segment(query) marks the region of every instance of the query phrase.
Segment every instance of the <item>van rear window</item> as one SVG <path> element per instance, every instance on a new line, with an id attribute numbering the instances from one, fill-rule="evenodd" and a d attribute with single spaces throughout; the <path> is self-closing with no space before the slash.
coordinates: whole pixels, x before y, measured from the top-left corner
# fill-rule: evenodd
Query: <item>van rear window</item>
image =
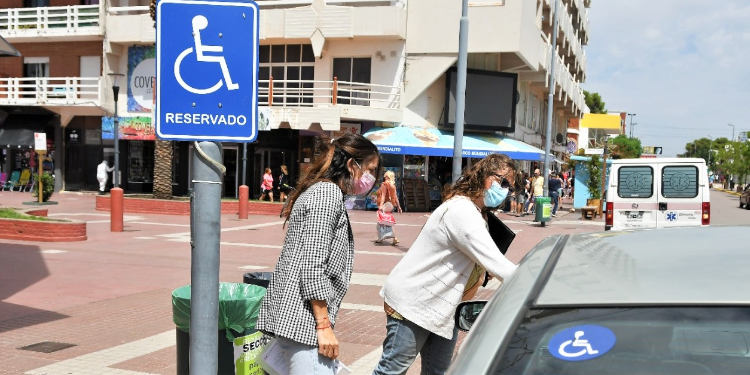
<path id="1" fill-rule="evenodd" d="M 698 194 L 698 168 L 694 166 L 664 166 L 662 174 L 662 196 L 666 198 L 695 198 Z"/>
<path id="2" fill-rule="evenodd" d="M 653 194 L 653 169 L 648 166 L 624 166 L 619 168 L 618 173 L 618 196 L 621 198 L 650 198 Z"/>

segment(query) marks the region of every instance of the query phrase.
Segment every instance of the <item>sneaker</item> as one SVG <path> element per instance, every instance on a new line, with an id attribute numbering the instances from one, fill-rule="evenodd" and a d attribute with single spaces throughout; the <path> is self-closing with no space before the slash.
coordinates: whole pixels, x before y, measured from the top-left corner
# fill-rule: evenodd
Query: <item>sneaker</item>
<path id="1" fill-rule="evenodd" d="M 556 217 L 556 215 L 555 214 L 551 214 L 552 217 Z"/>

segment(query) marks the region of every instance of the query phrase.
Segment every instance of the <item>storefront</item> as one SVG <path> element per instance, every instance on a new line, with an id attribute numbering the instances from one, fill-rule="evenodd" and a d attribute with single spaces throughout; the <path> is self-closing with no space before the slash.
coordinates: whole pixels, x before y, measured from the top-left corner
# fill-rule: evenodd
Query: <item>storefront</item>
<path id="1" fill-rule="evenodd" d="M 397 177 L 397 184 L 400 188 L 400 193 L 404 208 L 413 211 L 423 211 L 434 209 L 441 202 L 443 187 L 451 181 L 452 176 L 453 136 L 451 132 L 433 128 L 414 128 L 401 126 L 390 128 L 372 128 L 363 135 L 373 142 L 383 155 L 384 165 L 388 169 L 393 170 Z M 488 134 L 476 134 L 470 133 L 463 136 L 462 167 L 470 165 L 473 161 L 494 153 L 504 154 L 516 161 L 531 161 L 538 162 L 542 160 L 544 151 L 520 141 Z"/>
<path id="2" fill-rule="evenodd" d="M 43 167 L 45 171 L 57 177 L 55 190 L 59 190 L 62 184 L 57 180 L 62 175 L 60 168 L 60 154 L 56 151 L 61 149 L 60 140 L 59 121 L 52 113 L 40 108 L 30 107 L 3 107 L 0 111 L 0 173 L 6 173 L 9 179 L 14 171 L 22 172 L 27 169 L 34 176 L 38 171 L 38 156 L 34 151 L 34 132 L 42 132 L 46 134 L 47 144 L 47 152 L 43 160 Z"/>

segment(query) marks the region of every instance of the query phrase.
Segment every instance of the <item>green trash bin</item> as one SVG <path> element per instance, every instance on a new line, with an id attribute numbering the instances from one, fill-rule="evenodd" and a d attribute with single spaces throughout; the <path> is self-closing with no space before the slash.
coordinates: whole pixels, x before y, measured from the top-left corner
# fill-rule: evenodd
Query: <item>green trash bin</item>
<path id="1" fill-rule="evenodd" d="M 255 358 L 264 344 L 262 333 L 255 330 L 255 325 L 258 317 L 261 301 L 266 292 L 266 288 L 255 285 L 236 283 L 220 283 L 219 287 L 218 358 L 218 374 L 248 375 L 263 374 L 262 369 L 255 362 Z M 189 375 L 190 310 L 191 286 L 187 285 L 176 289 L 172 292 L 173 320 L 176 326 L 177 368 L 177 375 Z"/>
<path id="2" fill-rule="evenodd" d="M 541 223 L 543 227 L 546 223 L 546 222 L 550 221 L 551 215 L 551 210 L 552 206 L 550 197 L 536 197 L 535 202 L 535 221 Z"/>

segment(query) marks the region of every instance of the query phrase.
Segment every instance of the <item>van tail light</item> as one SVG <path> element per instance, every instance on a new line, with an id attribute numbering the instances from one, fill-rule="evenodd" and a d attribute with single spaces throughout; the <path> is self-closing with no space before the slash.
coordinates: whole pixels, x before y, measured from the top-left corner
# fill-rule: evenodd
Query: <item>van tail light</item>
<path id="1" fill-rule="evenodd" d="M 709 225 L 710 223 L 710 202 L 703 202 L 702 205 L 702 225 Z"/>
<path id="2" fill-rule="evenodd" d="M 613 224 L 613 202 L 608 202 L 606 203 L 605 224 L 607 226 L 612 226 Z"/>

